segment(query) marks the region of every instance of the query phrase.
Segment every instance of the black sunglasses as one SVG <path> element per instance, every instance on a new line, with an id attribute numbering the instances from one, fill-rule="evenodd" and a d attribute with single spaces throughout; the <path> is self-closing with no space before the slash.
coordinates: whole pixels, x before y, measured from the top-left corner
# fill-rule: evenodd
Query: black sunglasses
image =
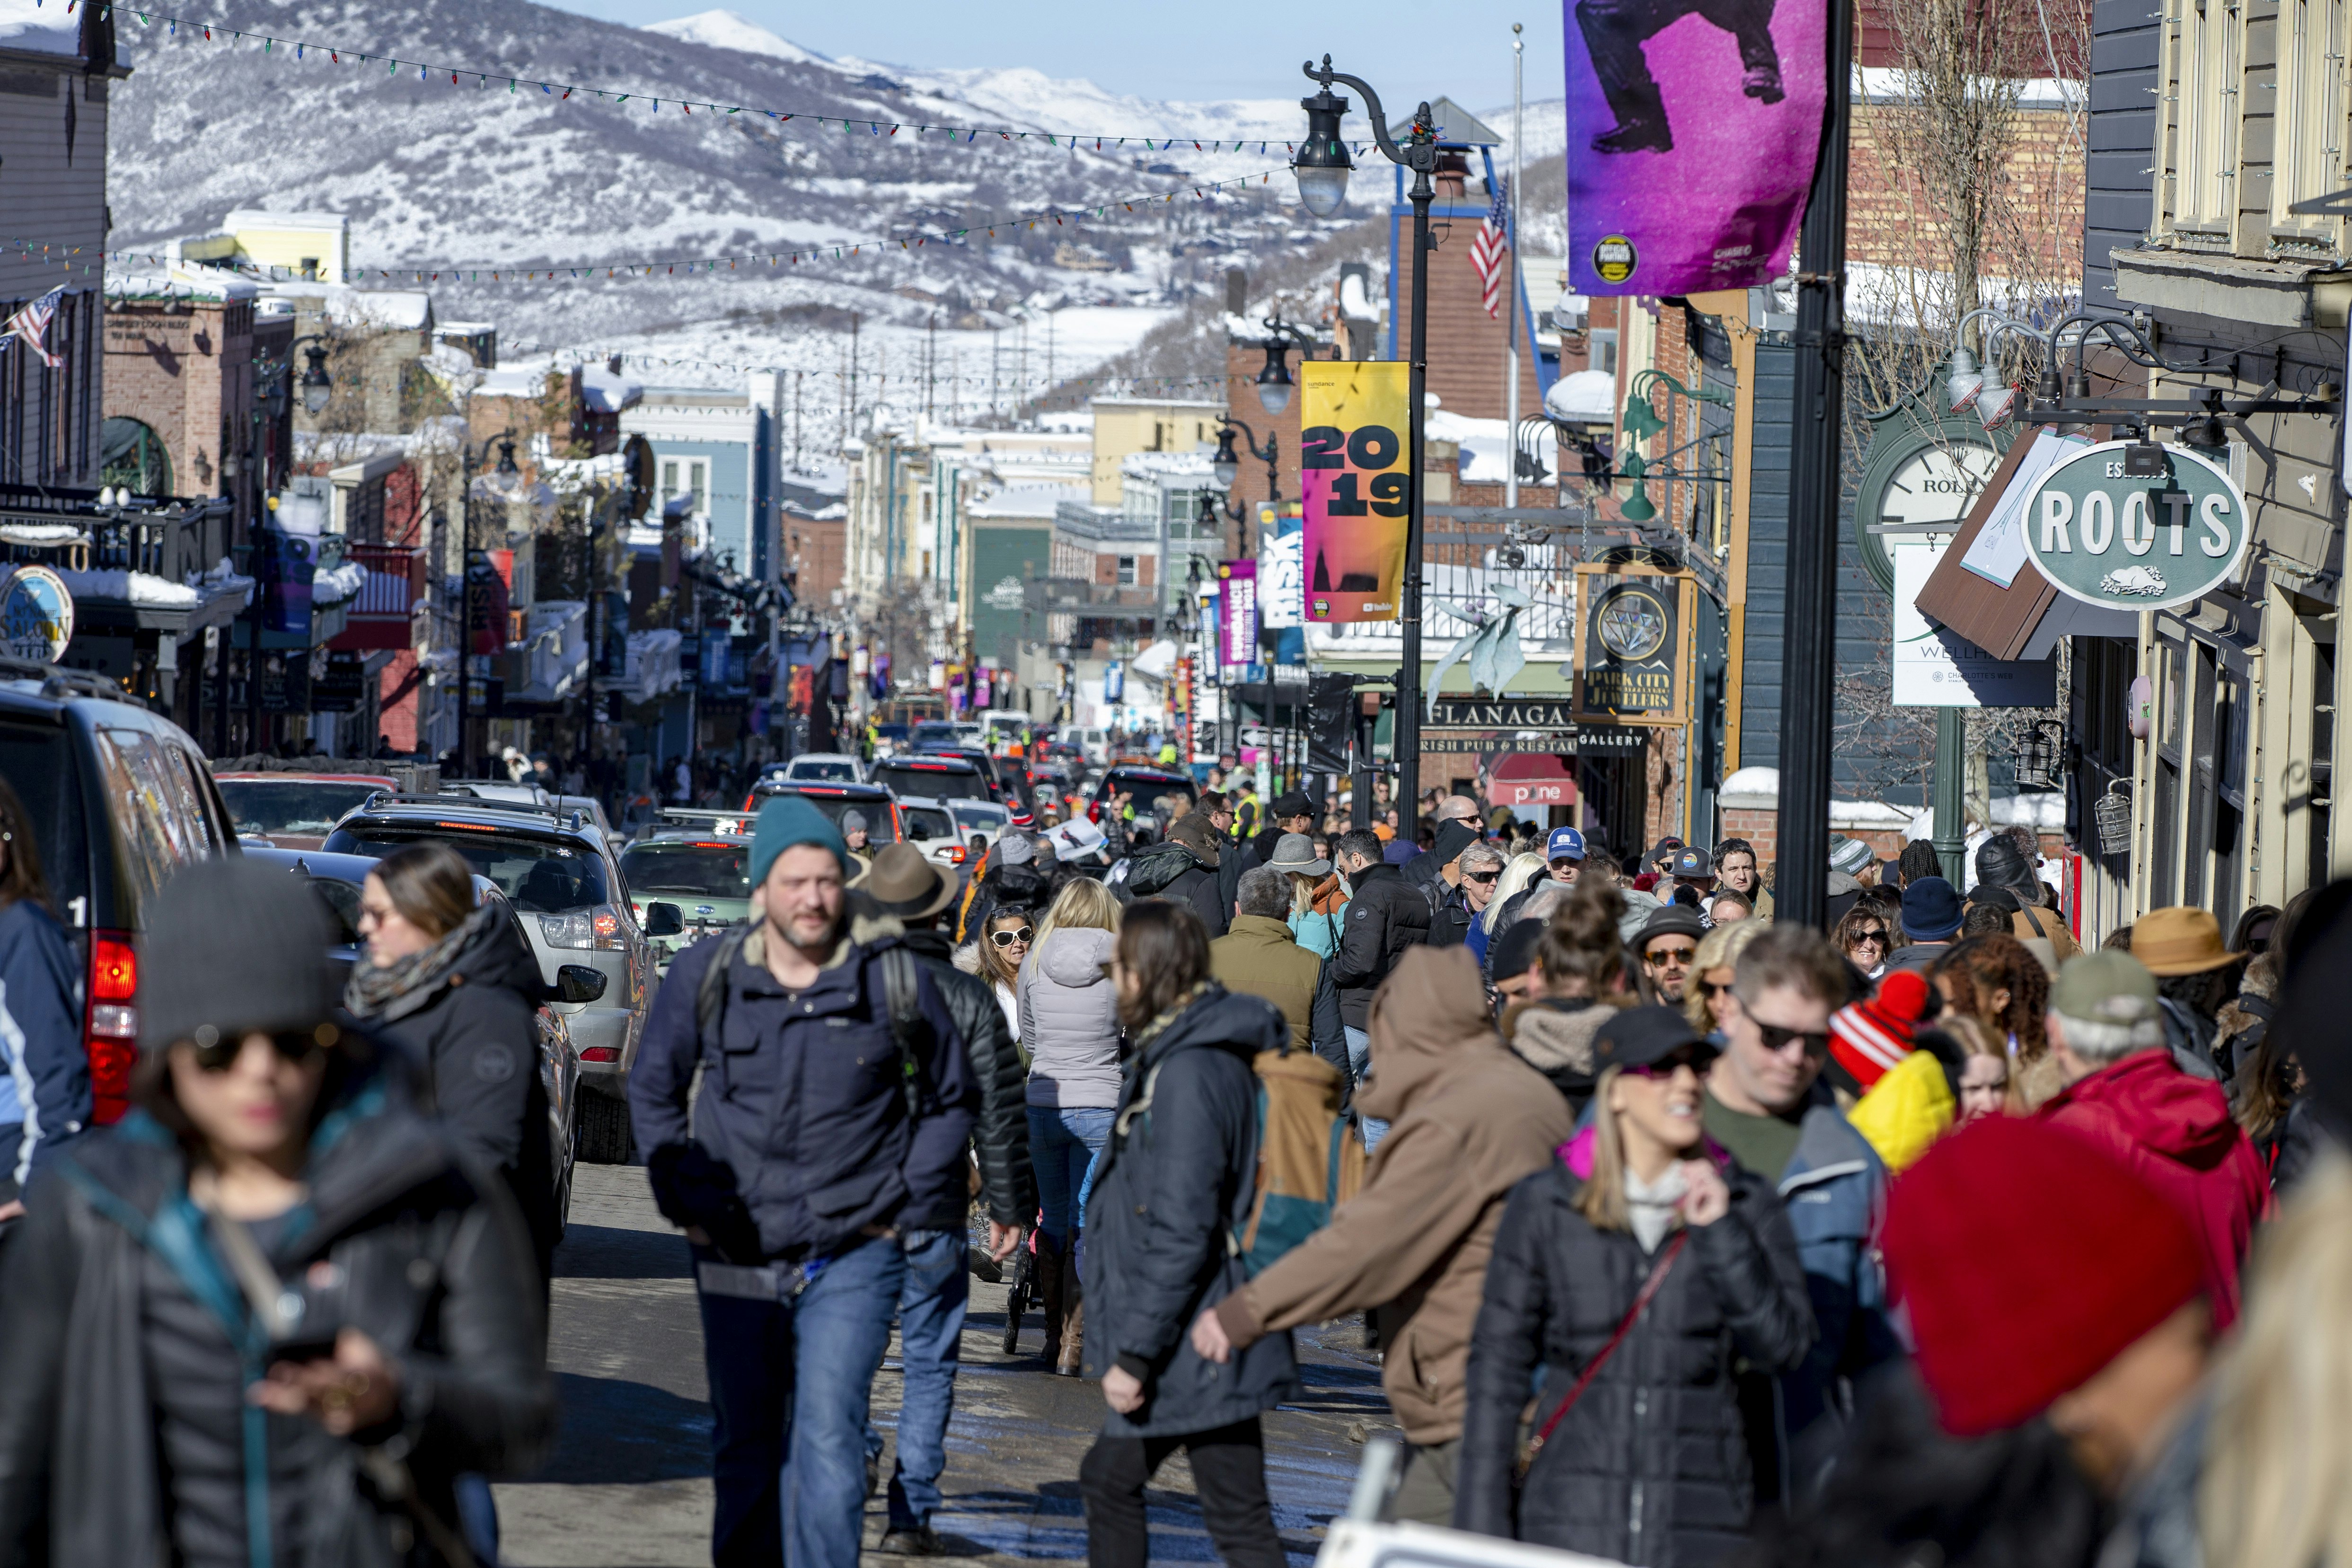
<path id="1" fill-rule="evenodd" d="M 1885 947 L 1889 942 L 1889 933 L 1883 929 L 1874 928 L 1857 931 L 1849 939 L 1849 945 L 1858 945 L 1869 942 Z"/>
<path id="2" fill-rule="evenodd" d="M 222 1073 L 233 1066 L 243 1053 L 246 1036 L 241 1033 L 223 1037 L 209 1026 L 203 1026 L 192 1044 L 195 1066 L 206 1073 Z M 322 1024 L 310 1031 L 284 1031 L 269 1034 L 270 1044 L 280 1059 L 290 1064 L 303 1064 L 339 1038 L 339 1031 L 332 1024 Z"/>
<path id="3" fill-rule="evenodd" d="M 1826 1054 L 1829 1047 L 1829 1036 L 1826 1031 L 1806 1032 L 1762 1023 L 1759 1019 L 1757 1023 L 1764 1047 L 1768 1051 L 1776 1053 L 1784 1049 L 1791 1041 L 1801 1041 L 1807 1056 L 1821 1056 Z"/>
<path id="4" fill-rule="evenodd" d="M 1465 880 L 1482 883 L 1496 882 L 1502 872 L 1499 868 L 1483 872 L 1466 872 L 1463 874 Z"/>
<path id="5" fill-rule="evenodd" d="M 1032 939 L 1034 932 L 1032 926 L 1024 925 L 1015 929 L 994 931 L 990 933 L 992 942 L 999 948 L 1006 948 L 1017 942 L 1028 942 Z"/>
<path id="6" fill-rule="evenodd" d="M 1645 1079 L 1670 1079 L 1675 1071 L 1686 1066 L 1704 1078 L 1717 1055 L 1713 1048 L 1702 1046 L 1684 1046 L 1655 1063 L 1629 1067 L 1624 1069 L 1627 1075 Z"/>

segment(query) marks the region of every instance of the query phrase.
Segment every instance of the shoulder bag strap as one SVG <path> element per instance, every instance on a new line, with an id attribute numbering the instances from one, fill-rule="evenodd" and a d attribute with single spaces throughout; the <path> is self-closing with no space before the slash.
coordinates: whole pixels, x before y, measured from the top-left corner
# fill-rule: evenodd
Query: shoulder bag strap
<path id="1" fill-rule="evenodd" d="M 1515 1479 L 1523 1481 L 1549 1438 L 1586 1391 L 1601 1369 L 1622 1344 L 1659 1290 L 1672 1267 L 1690 1237 L 1688 1228 L 1680 1230 L 1650 1272 L 1632 1305 L 1609 1341 L 1588 1363 L 1558 1408 L 1528 1444 L 1518 1462 Z"/>
<path id="2" fill-rule="evenodd" d="M 893 946 L 880 954 L 891 1036 L 898 1061 L 907 1113 L 910 1121 L 920 1115 L 920 1066 L 915 1040 L 924 1023 L 919 1004 L 915 960 L 905 947 Z M 998 1005 L 992 994 L 987 1005 Z"/>

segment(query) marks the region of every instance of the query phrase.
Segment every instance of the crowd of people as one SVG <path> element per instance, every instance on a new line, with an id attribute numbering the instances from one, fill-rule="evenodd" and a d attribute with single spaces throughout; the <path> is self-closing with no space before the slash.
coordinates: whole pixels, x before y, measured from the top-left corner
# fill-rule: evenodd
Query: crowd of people
<path id="1" fill-rule="evenodd" d="M 1098 1384 L 1102 1426 L 1078 1469 L 1091 1563 L 1136 1568 L 1151 1556 L 1145 1489 L 1181 1452 L 1220 1556 L 1272 1568 L 1286 1560 L 1267 1495 L 1266 1412 L 1303 1393 L 1293 1331 L 1360 1317 L 1407 1454 L 1387 1514 L 1635 1564 L 2233 1565 L 2352 1562 L 2352 1362 L 2335 1315 L 2352 1289 L 2352 1169 L 2333 1131 L 2352 1110 L 2352 1069 L 2328 977 L 2352 957 L 2351 884 L 2233 920 L 2169 908 L 2078 943 L 2025 840 L 1995 833 L 1958 871 L 1921 843 L 1885 865 L 1840 848 L 1828 931 L 1778 921 L 1754 845 L 1661 843 L 1621 861 L 1577 826 L 1538 830 L 1447 796 L 1409 835 L 1345 828 L 1311 797 L 1206 791 L 1089 876 L 1039 834 L 1008 831 L 963 878 L 907 844 L 858 845 L 797 795 L 766 802 L 750 838 L 752 920 L 683 952 L 660 986 L 628 1090 L 654 1197 L 690 1248 L 713 1405 L 714 1562 L 855 1568 L 869 1497 L 887 1490 L 882 1552 L 940 1556 L 959 1351 L 974 1274 L 1031 1280 L 1045 1322 L 1038 1372 Z M 547 1450 L 558 1413 L 544 1352 L 555 1196 L 530 1028 L 545 991 L 508 914 L 448 849 L 419 845 L 382 860 L 362 890 L 362 960 L 338 987 L 322 910 L 294 878 L 230 859 L 185 871 L 152 902 L 142 948 L 132 1115 L 95 1134 L 73 969 L 19 802 L 0 784 L 0 1142 L 15 1152 L 0 1271 L 0 1539 L 15 1557 L 63 1563 L 492 1563 L 498 1537 L 487 1478 L 526 1472 Z M 903 1391 L 893 1447 L 872 1420 L 871 1389 L 896 1328 Z"/>

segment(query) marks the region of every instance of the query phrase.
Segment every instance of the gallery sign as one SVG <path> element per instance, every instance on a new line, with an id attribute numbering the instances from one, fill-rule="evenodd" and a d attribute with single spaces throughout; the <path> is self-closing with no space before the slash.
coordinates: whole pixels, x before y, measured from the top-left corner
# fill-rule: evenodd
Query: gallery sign
<path id="1" fill-rule="evenodd" d="M 1577 721 L 1592 722 L 1678 726 L 1685 721 L 1693 584 L 1686 574 L 1634 574 L 1599 565 L 1577 565 L 1578 604 L 1574 686 Z"/>
<path id="2" fill-rule="evenodd" d="M 2022 510 L 2025 550 L 2038 570 L 2061 592 L 2086 603 L 2132 612 L 2168 608 L 2196 600 L 2234 576 L 2251 542 L 2250 510 L 2243 492 L 2221 468 L 2191 450 L 2175 446 L 2160 446 L 2161 475 L 2128 476 L 2126 454 L 2141 443 L 2113 441 L 2084 447 L 2052 466 L 2036 483 Z"/>

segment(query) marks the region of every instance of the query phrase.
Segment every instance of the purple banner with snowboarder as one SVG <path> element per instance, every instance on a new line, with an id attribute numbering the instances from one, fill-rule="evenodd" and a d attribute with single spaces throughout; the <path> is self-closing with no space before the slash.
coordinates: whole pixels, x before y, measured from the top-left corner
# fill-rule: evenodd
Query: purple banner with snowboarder
<path id="1" fill-rule="evenodd" d="M 1565 6 L 1569 247 L 1573 290 L 1581 294 L 1664 296 L 1759 286 L 1787 270 L 1819 150 L 1825 105 L 1825 0 L 1567 0 Z"/>

